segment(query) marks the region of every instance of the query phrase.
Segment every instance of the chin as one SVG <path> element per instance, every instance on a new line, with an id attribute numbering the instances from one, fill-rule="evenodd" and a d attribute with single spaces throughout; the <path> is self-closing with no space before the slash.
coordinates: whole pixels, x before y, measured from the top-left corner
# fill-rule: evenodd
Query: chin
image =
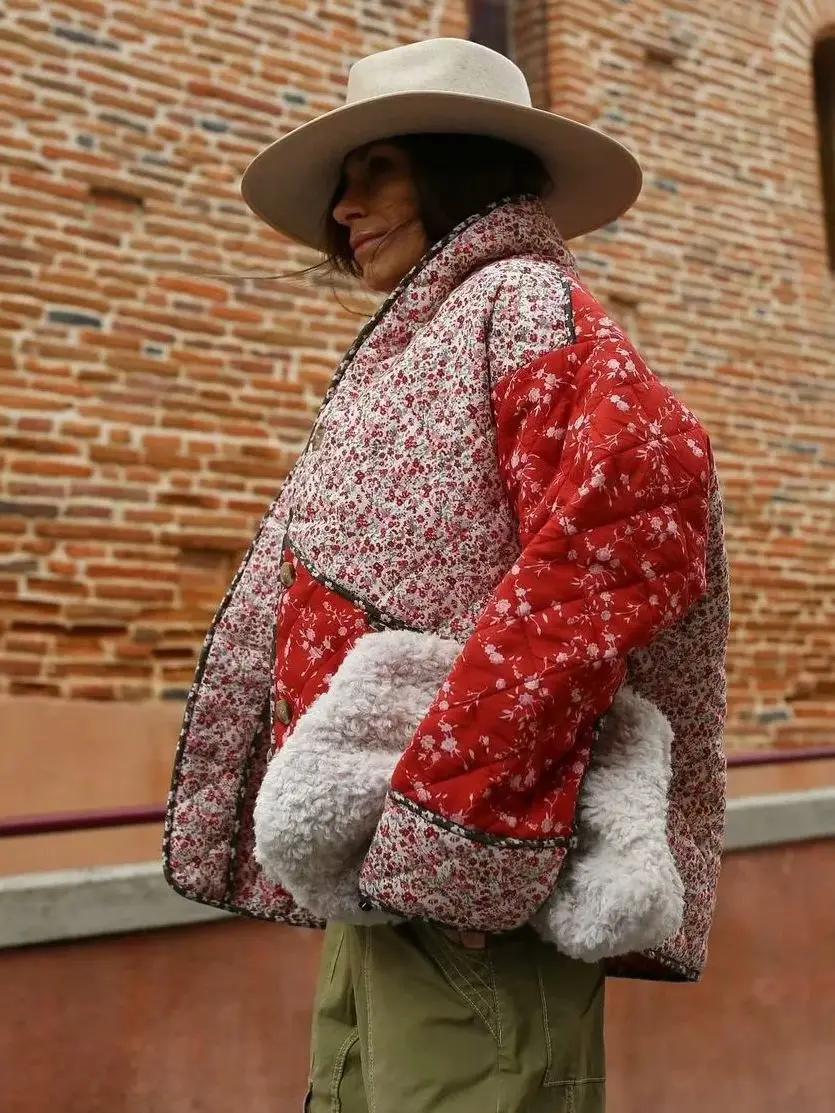
<path id="1" fill-rule="evenodd" d="M 369 290 L 381 294 L 387 294 L 394 290 L 400 281 L 419 260 L 420 255 L 416 253 L 413 258 L 411 253 L 392 249 L 387 245 L 387 249 L 379 252 L 377 256 L 368 260 L 362 271 L 362 281 Z"/>
<path id="2" fill-rule="evenodd" d="M 362 279 L 365 286 L 373 292 L 383 294 L 388 294 L 394 289 L 400 280 L 400 277 L 394 277 L 390 274 L 385 272 L 381 272 L 374 268 L 370 268 L 363 274 Z"/>

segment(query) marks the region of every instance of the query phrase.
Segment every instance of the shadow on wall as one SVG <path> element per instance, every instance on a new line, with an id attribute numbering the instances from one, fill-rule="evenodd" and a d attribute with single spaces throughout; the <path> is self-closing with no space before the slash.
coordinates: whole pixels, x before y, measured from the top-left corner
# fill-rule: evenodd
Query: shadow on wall
<path id="1" fill-rule="evenodd" d="M 0 1069 L 4 1113 L 162 1113 L 227 1113 L 231 1109 L 255 1113 L 295 1113 L 301 1106 L 307 1070 L 307 1033 L 320 936 L 315 933 L 243 921 L 216 924 L 0 953 L 0 982 L 7 1021 L 0 1031 Z M 705 1113 L 785 1113 L 786 1109 L 831 1113 L 835 1063 L 829 1049 L 835 1024 L 835 908 L 821 880 L 835 870 L 835 841 L 730 855 L 725 870 L 708 974 L 698 987 L 611 981 L 609 995 L 609 1113 Z"/>

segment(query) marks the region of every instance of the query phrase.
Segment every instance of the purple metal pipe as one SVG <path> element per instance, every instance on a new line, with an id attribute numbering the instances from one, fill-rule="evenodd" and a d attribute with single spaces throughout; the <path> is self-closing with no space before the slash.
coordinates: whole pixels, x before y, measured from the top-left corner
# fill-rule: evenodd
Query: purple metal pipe
<path id="1" fill-rule="evenodd" d="M 49 834 L 159 823 L 163 820 L 165 812 L 164 805 L 144 805 L 94 811 L 47 813 L 39 815 L 17 816 L 0 819 L 0 838 Z"/>
<path id="2" fill-rule="evenodd" d="M 818 747 L 801 747 L 794 749 L 739 752 L 732 752 L 728 754 L 728 767 L 740 767 L 765 766 L 800 762 L 835 759 L 835 746 L 820 746 Z"/>
<path id="3" fill-rule="evenodd" d="M 165 813 L 165 805 L 144 805 L 94 811 L 70 812 L 0 818 L 0 838 L 4 838 L 62 833 L 85 830 L 104 829 L 162 823 Z M 729 768 L 752 767 L 835 759 L 835 746 L 827 747 L 809 747 L 793 749 L 743 752 L 731 752 L 728 756 Z"/>

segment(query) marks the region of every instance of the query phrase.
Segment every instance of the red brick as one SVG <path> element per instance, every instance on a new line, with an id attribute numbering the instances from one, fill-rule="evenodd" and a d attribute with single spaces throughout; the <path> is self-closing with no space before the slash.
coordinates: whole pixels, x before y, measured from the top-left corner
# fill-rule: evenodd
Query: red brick
<path id="1" fill-rule="evenodd" d="M 147 645 L 130 641 L 120 641 L 114 648 L 115 655 L 119 659 L 144 659 L 149 657 L 151 653 L 151 647 Z"/>
<path id="2" fill-rule="evenodd" d="M 53 426 L 52 420 L 48 419 L 23 416 L 17 420 L 17 426 L 20 430 L 32 432 L 50 432 Z"/>
<path id="3" fill-rule="evenodd" d="M 173 602 L 175 595 L 174 588 L 166 586 L 151 586 L 136 584 L 125 585 L 106 582 L 95 585 L 94 593 L 97 598 L 145 603 L 160 603 Z"/>
<path id="4" fill-rule="evenodd" d="M 130 581 L 136 580 L 141 581 L 155 580 L 161 572 L 170 570 L 157 567 L 151 564 L 130 565 L 123 563 L 113 564 L 89 563 L 85 569 L 87 576 L 95 580 L 109 581 L 111 580 Z"/>
<path id="5" fill-rule="evenodd" d="M 157 280 L 157 284 L 160 288 L 181 293 L 185 293 L 198 298 L 218 302 L 227 300 L 229 291 L 224 287 L 184 277 L 168 276 L 162 276 Z M 216 310 L 211 310 L 215 314 Z"/>
<path id="6" fill-rule="evenodd" d="M 41 149 L 44 157 L 52 164 L 75 163 L 92 167 L 108 169 L 117 169 L 119 165 L 119 160 L 98 154 L 72 147 L 44 144 Z"/>
<path id="7" fill-rule="evenodd" d="M 76 438 L 88 439 L 95 438 L 100 434 L 100 425 L 71 420 L 62 422 L 60 426 L 60 431 L 63 435 Z"/>
<path id="8" fill-rule="evenodd" d="M 11 696 L 21 696 L 28 697 L 35 696 L 57 698 L 62 694 L 58 684 L 27 680 L 10 680 L 7 693 Z"/>
<path id="9" fill-rule="evenodd" d="M 35 5 L 3 21 L 0 104 L 15 133 L 4 138 L 6 174 L 0 186 L 0 271 L 0 427 L 4 428 L 8 498 L 44 505 L 56 518 L 0 516 L 0 548 L 49 560 L 52 586 L 77 579 L 87 589 L 149 588 L 163 599 L 49 597 L 52 611 L 38 611 L 39 599 L 3 599 L 1 614 L 36 607 L 15 621 L 41 624 L 114 622 L 114 635 L 85 634 L 83 661 L 54 631 L 0 631 L 0 653 L 12 661 L 29 655 L 15 638 L 43 638 L 43 674 L 0 680 L 0 691 L 106 699 L 155 698 L 167 685 L 185 685 L 208 619 L 253 525 L 302 446 L 318 400 L 361 320 L 361 299 L 339 283 L 338 301 L 319 283 L 245 281 L 247 274 L 296 272 L 313 260 L 252 220 L 236 192 L 237 175 L 258 146 L 342 98 L 345 48 L 352 56 L 428 33 L 430 8 L 370 1 L 362 11 L 336 6 L 314 28 L 302 0 L 285 0 L 297 23 L 291 38 L 279 10 L 205 1 L 171 15 L 118 7 L 104 33 L 132 45 L 118 54 L 59 43 Z M 614 22 L 605 5 L 578 0 L 568 20 L 558 6 L 519 0 L 514 8 L 516 48 L 537 104 L 553 103 L 637 146 L 646 167 L 645 195 L 619 228 L 576 244 L 588 282 L 639 343 L 651 364 L 695 407 L 711 429 L 729 505 L 728 541 L 734 565 L 734 640 L 729 662 L 732 702 L 730 745 L 786 745 L 821 737 L 835 698 L 825 687 L 833 654 L 833 589 L 825 571 L 832 542 L 833 413 L 827 392 L 835 346 L 808 89 L 815 5 L 798 5 L 791 42 L 806 43 L 800 63 L 772 34 L 771 22 L 743 19 L 729 9 L 698 29 L 700 49 L 664 68 L 645 53 L 676 50 L 652 0 L 633 0 Z M 137 676 L 118 668 L 136 664 L 124 624 L 141 612 L 173 633 Z M 63 329 L 40 324 L 51 307 L 107 313 L 105 329 L 83 328 L 72 345 Z M 802 711 L 789 724 L 760 725 L 758 709 L 790 698 Z M 466 4 L 458 0 L 443 7 L 441 34 L 467 35 Z M 101 0 L 73 0 L 72 8 L 94 30 L 110 11 Z M 106 568 L 144 568 L 149 581 L 112 581 Z M 298 109 L 278 103 L 278 90 L 290 86 L 309 97 Z M 781 145 L 762 145 L 768 121 L 781 121 Z M 246 71 L 254 39 L 267 43 L 256 70 Z M 203 132 L 202 117 L 226 121 L 226 133 Z M 90 673 L 48 674 L 71 659 Z M 30 591 L 22 574 L 3 582 L 7 591 Z M 73 143 L 83 129 L 98 141 L 90 150 Z M 51 470 L 68 461 L 84 469 L 80 476 Z M 388 32 L 365 30 L 383 14 Z M 170 158 L 166 166 L 141 161 L 148 154 Z M 762 65 L 781 80 L 763 84 Z"/>
<path id="10" fill-rule="evenodd" d="M 10 183 L 23 189 L 37 193 L 44 193 L 58 197 L 81 201 L 85 200 L 86 192 L 83 188 L 65 183 L 46 176 L 13 171 L 7 176 Z"/>
<path id="11" fill-rule="evenodd" d="M 0 29 L 0 42 L 6 42 L 23 45 L 29 50 L 39 54 L 43 54 L 58 57 L 67 57 L 68 50 L 47 34 L 36 34 L 24 31 L 19 31 L 3 25 Z"/>
<path id="12" fill-rule="evenodd" d="M 9 465 L 9 471 L 16 474 L 38 475 L 48 477 L 77 477 L 88 476 L 92 474 L 92 468 L 85 464 L 75 464 L 64 461 L 35 458 L 22 458 L 20 459 L 13 459 Z"/>
<path id="13" fill-rule="evenodd" d="M 134 351 L 138 351 L 141 343 L 139 338 L 122 334 L 113 334 L 90 329 L 82 329 L 79 333 L 79 338 L 82 343 L 91 345 L 95 347 Z"/>
<path id="14" fill-rule="evenodd" d="M 83 544 L 68 544 L 64 547 L 68 557 L 76 560 L 103 557 L 107 551 L 103 545 L 85 543 Z"/>
<path id="15" fill-rule="evenodd" d="M 8 411 L 37 409 L 58 411 L 64 408 L 64 403 L 59 399 L 51 399 L 39 394 L 9 391 L 0 389 L 0 408 L 7 408 Z"/>
<path id="16" fill-rule="evenodd" d="M 0 655 L 0 676 L 14 677 L 37 677 L 41 671 L 41 664 L 38 660 L 33 661 L 24 657 L 13 657 L 5 655 Z"/>
<path id="17" fill-rule="evenodd" d="M 79 683 L 70 683 L 69 692 L 71 698 L 80 700 L 107 701 L 115 701 L 118 697 L 116 685 Z"/>
<path id="18" fill-rule="evenodd" d="M 104 445 L 94 444 L 89 447 L 89 457 L 94 463 L 105 464 L 110 463 L 125 464 L 138 463 L 142 456 L 137 450 L 113 445 Z"/>
<path id="19" fill-rule="evenodd" d="M 197 97 L 219 100 L 226 104 L 230 104 L 269 114 L 273 119 L 278 119 L 284 111 L 284 107 L 280 102 L 249 96 L 230 86 L 221 86 L 198 80 L 188 81 L 188 92 Z"/>
<path id="20" fill-rule="evenodd" d="M 0 446 L 19 452 L 36 453 L 44 455 L 57 455 L 70 456 L 79 454 L 79 447 L 70 441 L 59 440 L 54 437 L 45 435 L 35 436 L 24 436 L 17 434 L 0 434 Z"/>
<path id="21" fill-rule="evenodd" d="M 27 589 L 34 597 L 47 596 L 59 596 L 63 598 L 70 596 L 83 597 L 90 594 L 90 584 L 64 578 L 49 578 L 29 577 L 27 581 Z"/>
<path id="22" fill-rule="evenodd" d="M 214 317 L 221 320 L 227 320 L 242 323 L 258 324 L 263 322 L 264 318 L 264 314 L 256 310 L 249 310 L 237 307 L 218 306 L 214 308 L 212 312 Z"/>
<path id="23" fill-rule="evenodd" d="M 123 679 L 132 679 L 146 677 L 150 671 L 150 664 L 115 662 L 106 661 L 99 663 L 86 663 L 73 661 L 53 665 L 49 672 L 50 678 L 75 677 Z"/>
<path id="24" fill-rule="evenodd" d="M 81 66 L 76 68 L 76 75 L 78 79 L 84 82 L 89 86 L 95 86 L 99 85 L 122 91 L 127 91 L 130 87 L 128 82 L 122 79 L 103 72 L 99 69 Z"/>
<path id="25" fill-rule="evenodd" d="M 52 560 L 47 563 L 47 569 L 52 575 L 60 577 L 71 577 L 77 575 L 77 566 L 74 562 L 70 561 Z"/>
<path id="26" fill-rule="evenodd" d="M 117 541 L 132 542 L 138 545 L 152 543 L 154 535 L 151 531 L 136 529 L 128 526 L 96 524 L 76 524 L 60 520 L 37 522 L 37 533 L 43 537 L 59 539 L 85 540 L 89 538 L 104 541 Z"/>
<path id="27" fill-rule="evenodd" d="M 124 96 L 102 91 L 97 91 L 92 94 L 91 101 L 102 108 L 114 109 L 128 116 L 138 115 L 147 119 L 152 119 L 156 114 L 157 109 L 154 103 L 146 103 L 135 97 Z"/>

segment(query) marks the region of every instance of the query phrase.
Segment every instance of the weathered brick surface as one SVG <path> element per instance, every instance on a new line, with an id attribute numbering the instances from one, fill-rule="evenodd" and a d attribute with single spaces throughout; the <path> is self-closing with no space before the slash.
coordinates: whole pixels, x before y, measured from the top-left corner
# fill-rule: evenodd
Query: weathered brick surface
<path id="1" fill-rule="evenodd" d="M 316 258 L 259 228 L 238 197 L 237 181 L 250 156 L 275 135 L 338 103 L 347 66 L 360 54 L 436 33 L 467 34 L 461 0 L 390 3 L 156 0 L 150 5 L 79 0 L 5 0 L 0 42 L 0 691 L 103 699 L 178 698 L 188 684 L 203 630 L 258 517 L 299 450 L 331 369 L 363 319 L 369 303 L 344 287 L 334 293 L 316 276 L 279 281 L 263 277 L 307 268 Z M 835 282 L 827 269 L 809 69 L 813 40 L 835 17 L 835 0 L 718 0 L 711 6 L 643 0 L 519 0 L 512 37 L 538 102 L 601 125 L 634 146 L 647 167 L 646 192 L 633 215 L 578 244 L 587 279 L 629 329 L 656 368 L 691 402 L 712 430 L 727 497 L 729 542 L 734 565 L 735 626 L 731 658 L 732 746 L 831 742 L 835 692 L 835 570 L 831 556 L 835 510 Z"/>

